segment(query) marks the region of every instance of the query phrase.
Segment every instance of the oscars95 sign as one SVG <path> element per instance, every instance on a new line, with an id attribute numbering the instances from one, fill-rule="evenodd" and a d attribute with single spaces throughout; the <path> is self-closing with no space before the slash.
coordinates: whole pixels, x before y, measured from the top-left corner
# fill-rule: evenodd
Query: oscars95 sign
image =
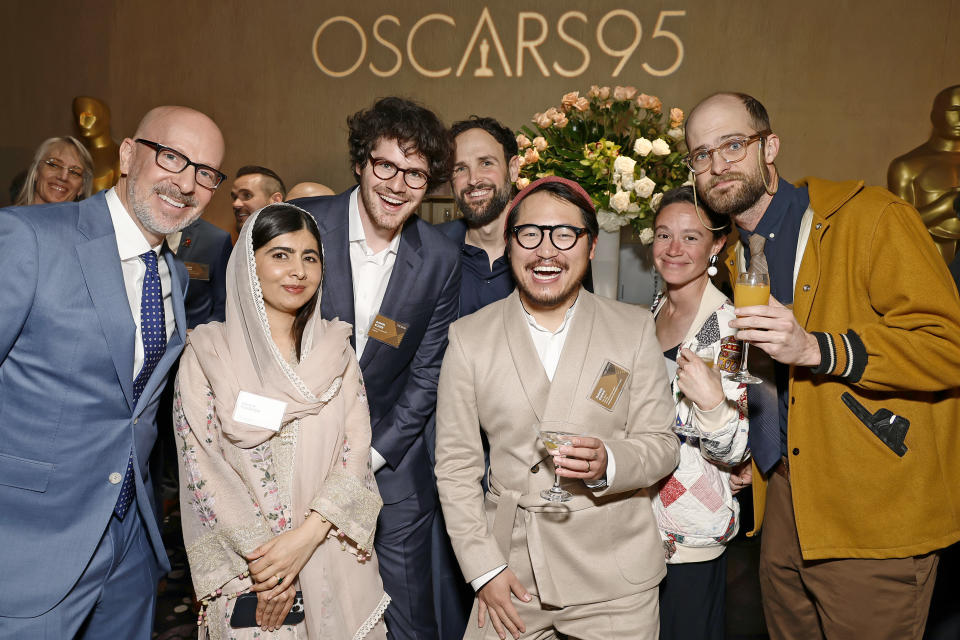
<path id="1" fill-rule="evenodd" d="M 558 16 L 553 24 L 541 12 L 517 11 L 516 16 L 516 45 L 508 51 L 488 7 L 484 6 L 473 26 L 470 38 L 462 53 L 456 51 L 447 65 L 428 67 L 418 59 L 416 51 L 426 52 L 436 48 L 437 42 L 421 38 L 418 46 L 418 35 L 429 22 L 444 23 L 450 32 L 442 37 L 446 43 L 456 40 L 460 30 L 454 17 L 443 13 L 430 13 L 419 18 L 410 26 L 405 38 L 388 38 L 384 29 L 395 32 L 404 28 L 399 17 L 381 14 L 369 28 L 373 43 L 368 39 L 368 30 L 355 19 L 342 15 L 330 17 L 322 22 L 316 30 L 311 47 L 315 64 L 324 73 L 337 79 L 356 73 L 367 59 L 368 47 L 382 47 L 393 60 L 392 66 L 381 68 L 371 61 L 366 65 L 370 72 L 379 77 L 389 77 L 398 73 L 406 63 L 417 73 L 426 78 L 461 77 L 466 73 L 473 77 L 493 77 L 497 75 L 521 78 L 527 73 L 539 73 L 546 78 L 553 73 L 566 78 L 578 77 L 586 72 L 596 49 L 616 62 L 609 76 L 617 78 L 640 45 L 644 31 L 640 18 L 632 11 L 625 9 L 610 10 L 594 22 L 582 11 L 568 11 Z M 664 48 L 657 52 L 658 67 L 644 60 L 641 68 L 648 74 L 659 77 L 671 75 L 682 65 L 685 45 L 674 29 L 681 27 L 686 10 L 661 10 L 649 35 L 651 46 Z M 348 25 L 337 32 L 341 43 L 343 34 L 352 30 L 359 45 L 359 55 L 347 67 L 333 68 L 322 57 L 324 38 L 330 38 L 331 28 L 339 23 Z M 563 66 L 556 60 L 545 60 L 541 48 L 554 49 L 558 46 L 571 49 L 563 53 L 566 59 L 572 54 L 580 63 L 571 68 Z M 615 48 L 609 44 L 606 35 L 609 27 L 632 30 L 633 37 L 626 45 Z M 593 31 L 592 38 L 577 39 L 570 33 L 578 22 L 580 34 Z M 531 61 L 536 70 L 528 68 Z"/>

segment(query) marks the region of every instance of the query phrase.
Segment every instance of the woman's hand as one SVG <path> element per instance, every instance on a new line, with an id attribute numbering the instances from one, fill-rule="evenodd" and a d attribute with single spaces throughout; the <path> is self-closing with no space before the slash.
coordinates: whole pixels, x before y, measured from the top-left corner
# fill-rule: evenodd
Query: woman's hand
<path id="1" fill-rule="evenodd" d="M 251 590 L 258 593 L 257 622 L 266 628 L 266 622 L 275 622 L 275 616 L 282 612 L 280 623 L 292 605 L 295 594 L 294 584 L 299 573 L 308 561 L 319 544 L 323 542 L 331 527 L 331 523 L 324 521 L 316 512 L 312 512 L 301 526 L 281 534 L 262 545 L 246 556 L 253 584 Z M 277 603 L 268 607 L 277 598 Z"/>
<path id="2" fill-rule="evenodd" d="M 684 395 L 697 405 L 700 410 L 706 411 L 717 407 L 725 398 L 721 384 L 720 372 L 710 368 L 689 348 L 682 348 L 678 354 L 677 359 L 677 383 L 680 390 Z"/>
<path id="3" fill-rule="evenodd" d="M 277 630 L 281 627 L 295 600 L 295 589 L 291 586 L 275 596 L 268 596 L 267 592 L 258 592 L 258 603 L 255 615 L 255 619 L 263 631 L 272 631 Z"/>

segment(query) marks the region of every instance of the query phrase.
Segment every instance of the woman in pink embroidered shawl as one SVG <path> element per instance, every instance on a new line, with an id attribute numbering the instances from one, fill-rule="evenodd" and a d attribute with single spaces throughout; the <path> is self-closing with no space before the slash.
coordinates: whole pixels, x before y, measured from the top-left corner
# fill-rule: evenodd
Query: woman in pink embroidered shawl
<path id="1" fill-rule="evenodd" d="M 202 605 L 200 627 L 210 638 L 386 638 L 383 614 L 390 600 L 383 590 L 373 550 L 375 523 L 382 504 L 370 470 L 370 423 L 364 387 L 346 323 L 320 319 L 319 301 L 323 267 L 320 234 L 310 214 L 288 203 L 267 206 L 245 223 L 228 265 L 226 322 L 198 326 L 189 337 L 179 370 L 174 408 L 179 459 L 183 531 L 194 587 Z M 238 596 L 256 600 L 255 627 L 231 626 Z M 284 624 L 291 609 L 306 616 L 301 622 Z"/>

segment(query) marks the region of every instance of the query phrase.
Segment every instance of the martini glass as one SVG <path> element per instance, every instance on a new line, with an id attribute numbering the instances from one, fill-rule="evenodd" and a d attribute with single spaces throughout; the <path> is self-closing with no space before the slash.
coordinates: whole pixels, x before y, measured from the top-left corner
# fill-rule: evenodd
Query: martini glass
<path id="1" fill-rule="evenodd" d="M 556 456 L 559 448 L 563 446 L 572 446 L 572 438 L 578 434 L 553 429 L 554 426 L 562 426 L 562 424 L 544 423 L 538 426 L 538 434 L 541 441 L 551 456 Z M 572 494 L 560 487 L 559 478 L 554 469 L 554 485 L 549 489 L 541 491 L 540 495 L 544 499 L 551 502 L 566 502 L 572 500 Z"/>

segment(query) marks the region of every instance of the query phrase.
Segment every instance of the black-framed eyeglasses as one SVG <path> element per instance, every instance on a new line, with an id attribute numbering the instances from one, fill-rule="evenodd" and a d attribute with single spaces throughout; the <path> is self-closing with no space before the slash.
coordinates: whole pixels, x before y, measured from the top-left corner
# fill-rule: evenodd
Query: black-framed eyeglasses
<path id="1" fill-rule="evenodd" d="M 769 128 L 750 136 L 729 138 L 716 147 L 705 149 L 698 149 L 691 152 L 684 158 L 684 162 L 694 173 L 698 175 L 710 169 L 713 159 L 713 155 L 716 151 L 726 163 L 734 163 L 745 159 L 748 146 L 756 141 L 764 138 L 772 133 Z"/>
<path id="2" fill-rule="evenodd" d="M 391 179 L 399 172 L 403 174 L 404 183 L 409 187 L 413 189 L 423 189 L 427 184 L 429 180 L 429 174 L 420 169 L 414 168 L 402 169 L 389 160 L 378 158 L 368 155 L 374 175 L 382 180 L 387 180 Z"/>
<path id="3" fill-rule="evenodd" d="M 174 173 L 180 173 L 190 166 L 195 167 L 195 179 L 198 185 L 211 189 L 216 189 L 227 176 L 216 169 L 207 165 L 192 162 L 188 157 L 174 149 L 158 143 L 144 139 L 136 139 L 135 142 L 143 144 L 155 150 L 156 154 L 155 158 L 156 164 L 165 170 Z"/>
<path id="4" fill-rule="evenodd" d="M 511 231 L 519 245 L 525 249 L 536 249 L 542 243 L 544 236 L 548 231 L 551 242 L 556 249 L 563 251 L 571 249 L 577 242 L 580 237 L 589 233 L 587 229 L 570 225 L 542 225 L 526 224 L 512 227 Z"/>
<path id="5" fill-rule="evenodd" d="M 64 170 L 66 169 L 69 175 L 74 178 L 83 179 L 84 173 L 82 168 L 75 166 L 67 167 L 59 162 L 55 158 L 51 158 L 44 161 L 44 164 L 57 175 L 61 175 Z"/>

